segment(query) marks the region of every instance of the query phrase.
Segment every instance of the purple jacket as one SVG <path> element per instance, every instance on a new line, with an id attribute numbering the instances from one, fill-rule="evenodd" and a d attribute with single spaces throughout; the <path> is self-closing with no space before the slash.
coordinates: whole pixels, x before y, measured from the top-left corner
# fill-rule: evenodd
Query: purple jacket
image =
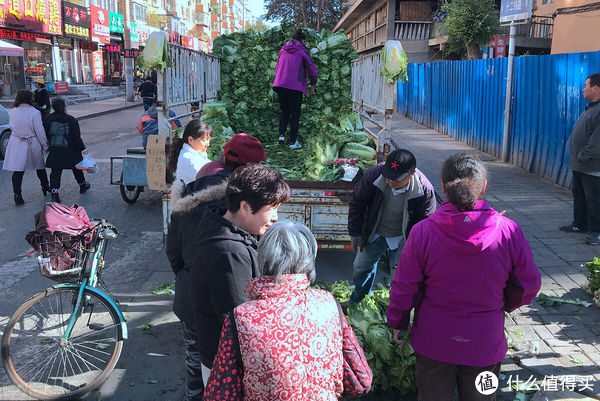
<path id="1" fill-rule="evenodd" d="M 292 39 L 285 44 L 280 50 L 276 67 L 276 74 L 273 87 L 280 87 L 303 92 L 305 96 L 307 93 L 307 70 L 309 75 L 311 85 L 315 85 L 318 77 L 317 71 L 304 44 L 296 40 Z"/>
<path id="2" fill-rule="evenodd" d="M 417 353 L 441 362 L 471 366 L 488 366 L 502 361 L 507 351 L 507 344 L 504 332 L 504 314 L 533 301 L 541 285 L 541 275 L 534 262 L 531 249 L 518 224 L 498 213 L 482 200 L 476 202 L 474 211 L 460 212 L 452 203 L 444 202 L 434 215 L 414 226 L 401 255 L 396 273 L 392 282 L 389 308 L 387 312 L 388 323 L 392 328 L 407 329 L 411 307 L 415 307 L 411 344 Z"/>

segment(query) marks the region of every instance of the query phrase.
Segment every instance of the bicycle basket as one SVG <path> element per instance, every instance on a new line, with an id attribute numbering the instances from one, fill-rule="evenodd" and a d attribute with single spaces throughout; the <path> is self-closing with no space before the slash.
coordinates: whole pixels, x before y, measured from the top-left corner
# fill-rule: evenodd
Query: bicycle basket
<path id="1" fill-rule="evenodd" d="M 85 261 L 85 248 L 80 237 L 75 236 L 60 232 L 50 233 L 40 233 L 32 232 L 27 236 L 27 240 L 38 253 L 38 262 L 41 274 L 46 277 L 56 280 L 78 277 L 82 271 Z"/>

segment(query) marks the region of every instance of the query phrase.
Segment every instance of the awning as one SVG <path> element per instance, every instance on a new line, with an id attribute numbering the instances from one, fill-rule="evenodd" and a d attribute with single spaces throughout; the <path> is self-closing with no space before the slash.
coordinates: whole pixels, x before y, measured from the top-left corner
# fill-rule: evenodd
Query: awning
<path id="1" fill-rule="evenodd" d="M 4 41 L 0 40 L 0 56 L 17 56 L 22 57 L 24 56 L 24 52 L 23 48 Z"/>

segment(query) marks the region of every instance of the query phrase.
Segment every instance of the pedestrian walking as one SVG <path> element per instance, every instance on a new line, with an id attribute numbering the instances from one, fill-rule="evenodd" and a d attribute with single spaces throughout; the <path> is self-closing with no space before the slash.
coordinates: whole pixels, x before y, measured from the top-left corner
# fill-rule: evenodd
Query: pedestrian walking
<path id="1" fill-rule="evenodd" d="M 335 400 L 341 397 L 360 397 L 370 390 L 373 376 L 363 351 L 353 331 L 331 293 L 309 288 L 315 277 L 315 259 L 317 252 L 317 242 L 308 228 L 299 223 L 285 221 L 275 223 L 262 238 L 258 247 L 259 276 L 250 280 L 245 290 L 250 300 L 238 306 L 225 317 L 218 350 L 205 393 L 204 401 L 268 400 L 273 401 L 302 400 Z"/>
<path id="2" fill-rule="evenodd" d="M 182 138 L 176 137 L 170 147 L 169 164 L 169 170 L 175 173 L 176 180 L 181 180 L 186 184 L 196 180 L 196 176 L 202 167 L 210 161 L 207 156 L 206 151 L 209 147 L 212 134 L 212 128 L 206 123 L 197 119 L 192 119 L 186 126 Z"/>
<path id="3" fill-rule="evenodd" d="M 40 112 L 34 107 L 33 94 L 30 90 L 22 89 L 17 92 L 13 108 L 10 112 L 9 119 L 11 135 L 7 145 L 3 169 L 9 171 L 13 171 L 12 180 L 15 205 L 24 205 L 22 194 L 22 182 L 25 171 L 36 170 L 44 196 L 50 192 L 50 188 L 46 171 L 43 153 L 48 150 L 48 144 L 42 121 Z"/>
<path id="4" fill-rule="evenodd" d="M 376 274 L 378 261 L 385 253 L 389 252 L 390 273 L 393 272 L 395 263 L 412 226 L 435 212 L 436 202 L 433 186 L 422 172 L 416 168 L 416 159 L 410 151 L 399 148 L 388 155 L 386 162 L 370 167 L 355 188 L 349 204 L 348 229 L 356 255 L 353 264 L 353 279 L 355 287 L 350 302 L 355 303 L 360 302 L 365 296 L 370 294 Z"/>
<path id="5" fill-rule="evenodd" d="M 139 87 L 139 91 L 141 95 L 143 101 L 144 111 L 148 110 L 154 103 L 156 99 L 157 95 L 157 87 L 155 83 L 153 83 L 151 76 L 147 76 L 145 80 Z"/>
<path id="6" fill-rule="evenodd" d="M 43 124 L 49 144 L 49 152 L 46 162 L 46 167 L 51 169 L 50 177 L 51 197 L 52 201 L 60 203 L 61 201 L 59 194 L 62 172 L 65 169 L 71 169 L 78 185 L 80 194 L 87 192 L 91 186 L 86 180 L 82 170 L 75 168 L 76 165 L 83 160 L 83 154 L 87 154 L 86 147 L 81 138 L 80 128 L 77 119 L 66 113 L 66 106 L 64 100 L 59 98 L 54 100 L 52 103 L 53 112 L 45 119 Z"/>
<path id="7" fill-rule="evenodd" d="M 170 197 L 172 208 L 172 212 L 166 244 L 166 251 L 172 269 L 176 276 L 176 285 L 173 307 L 174 312 L 181 322 L 182 329 L 186 351 L 186 370 L 187 374 L 186 389 L 186 396 L 188 401 L 202 400 L 204 385 L 202 373 L 202 360 L 198 342 L 198 336 L 191 302 L 190 287 L 190 268 L 197 253 L 197 243 L 195 239 L 199 230 L 203 227 L 202 220 L 206 212 L 222 217 L 227 211 L 225 199 L 228 178 L 237 168 L 247 164 L 261 162 L 264 152 L 259 141 L 254 138 L 263 153 L 257 153 L 255 148 L 248 146 L 244 146 L 247 142 L 238 140 L 240 134 L 236 134 L 225 146 L 226 150 L 225 166 L 214 174 L 203 177 L 186 186 L 181 180 L 173 183 Z M 204 380 L 208 379 L 207 374 Z"/>
<path id="8" fill-rule="evenodd" d="M 400 257 L 399 264 L 392 282 L 387 318 L 396 342 L 402 342 L 402 332 L 410 327 L 411 343 L 416 355 L 416 377 L 419 401 L 453 400 L 456 387 L 461 401 L 496 400 L 496 393 L 485 395 L 475 380 L 483 374 L 499 376 L 501 363 L 507 353 L 507 342 L 504 332 L 504 314 L 532 302 L 541 286 L 541 275 L 534 262 L 531 249 L 519 225 L 491 208 L 483 198 L 487 183 L 487 174 L 482 162 L 474 156 L 463 153 L 451 156 L 444 163 L 442 169 L 442 189 L 448 200 L 432 215 L 414 226 Z M 415 309 L 412 327 L 408 326 L 412 308 Z"/>
<path id="9" fill-rule="evenodd" d="M 225 195 L 227 212 L 222 216 L 215 213 L 206 212 L 200 222 L 194 239 L 196 250 L 190 270 L 190 291 L 198 338 L 198 345 L 203 367 L 203 377 L 207 378 L 216 353 L 223 322 L 229 312 L 239 305 L 248 300 L 244 290 L 248 282 L 259 275 L 256 251 L 258 245 L 256 236 L 264 234 L 271 225 L 277 221 L 277 207 L 290 197 L 290 189 L 278 171 L 256 164 L 250 164 L 237 169 L 229 178 Z"/>
<path id="10" fill-rule="evenodd" d="M 42 118 L 42 122 L 50 112 L 51 105 L 50 104 L 50 96 L 49 92 L 45 86 L 45 81 L 41 78 L 36 80 L 36 88 L 34 92 L 34 106 L 41 112 Z"/>
<path id="11" fill-rule="evenodd" d="M 571 225 L 561 226 L 560 230 L 568 232 L 584 233 L 589 232 L 585 242 L 591 245 L 600 244 L 600 73 L 590 75 L 586 80 L 583 89 L 584 98 L 589 101 L 584 111 L 580 116 L 571 133 L 570 140 L 569 167 L 572 171 L 573 219 Z"/>
<path id="12" fill-rule="evenodd" d="M 279 141 L 284 143 L 288 122 L 290 126 L 290 149 L 300 149 L 302 144 L 297 140 L 303 96 L 307 96 L 307 74 L 310 80 L 310 93 L 314 96 L 318 74 L 305 44 L 306 37 L 302 29 L 297 29 L 291 38 L 280 50 L 276 66 L 276 72 L 273 89 L 278 95 L 278 100 L 280 107 Z"/>

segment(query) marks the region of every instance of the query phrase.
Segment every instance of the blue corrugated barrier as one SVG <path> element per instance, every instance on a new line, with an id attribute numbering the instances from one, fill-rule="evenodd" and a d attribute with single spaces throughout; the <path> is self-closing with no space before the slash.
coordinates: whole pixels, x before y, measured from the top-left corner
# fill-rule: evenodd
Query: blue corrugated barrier
<path id="1" fill-rule="evenodd" d="M 600 52 L 538 56 L 523 56 L 515 58 L 513 97 L 512 138 L 509 162 L 562 185 L 568 186 L 571 178 L 568 169 L 568 140 L 571 130 L 587 103 L 581 92 L 586 76 L 600 71 Z M 398 84 L 398 111 L 412 120 L 446 134 L 472 146 L 499 157 L 502 151 L 502 145 L 507 67 L 507 58 L 469 60 L 408 64 L 408 82 Z"/>

